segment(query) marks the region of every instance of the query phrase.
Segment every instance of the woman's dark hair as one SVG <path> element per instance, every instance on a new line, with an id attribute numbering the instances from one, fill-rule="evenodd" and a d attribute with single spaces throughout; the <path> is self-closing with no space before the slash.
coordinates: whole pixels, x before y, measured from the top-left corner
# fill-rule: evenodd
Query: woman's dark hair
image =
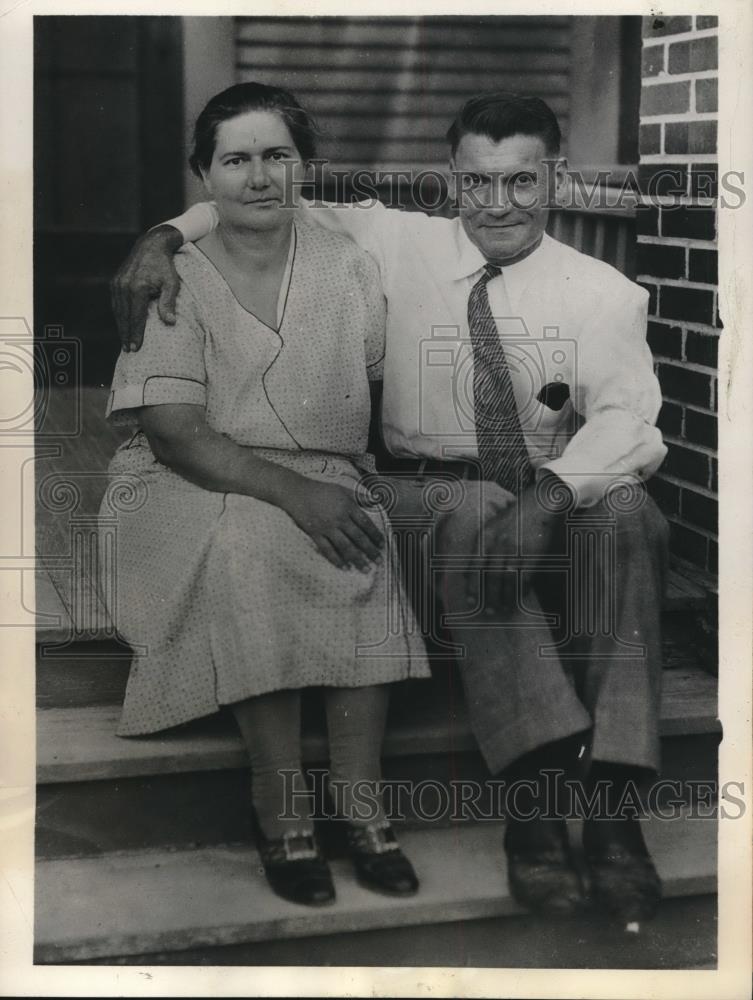
<path id="1" fill-rule="evenodd" d="M 543 140 L 548 156 L 556 156 L 560 153 L 561 134 L 557 119 L 549 106 L 539 98 L 504 92 L 494 92 L 470 98 L 463 106 L 448 130 L 447 137 L 453 157 L 463 136 L 470 133 L 486 136 L 496 142 L 517 134 L 537 136 Z"/>
<path id="2" fill-rule="evenodd" d="M 201 170 L 208 171 L 215 149 L 217 128 L 223 122 L 252 110 L 261 110 L 278 112 L 291 134 L 298 152 L 304 162 L 308 162 L 316 157 L 316 140 L 318 129 L 311 115 L 303 109 L 294 96 L 284 89 L 255 82 L 247 82 L 234 85 L 211 98 L 198 117 L 194 130 L 194 146 L 189 161 L 192 171 L 201 179 Z"/>

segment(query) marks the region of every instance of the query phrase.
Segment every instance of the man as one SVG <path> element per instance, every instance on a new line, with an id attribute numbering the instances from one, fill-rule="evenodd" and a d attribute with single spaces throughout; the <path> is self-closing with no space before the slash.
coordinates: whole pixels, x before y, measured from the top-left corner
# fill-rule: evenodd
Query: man
<path id="1" fill-rule="evenodd" d="M 584 903 L 584 888 L 571 856 L 561 807 L 553 800 L 552 771 L 586 767 L 586 797 L 606 789 L 599 816 L 585 819 L 583 839 L 594 895 L 608 910 L 629 922 L 654 915 L 661 887 L 636 819 L 618 811 L 625 795 L 659 767 L 658 717 L 661 667 L 659 622 L 666 548 L 666 523 L 638 484 L 656 471 L 666 451 L 654 423 L 662 400 L 645 340 L 647 293 L 613 269 L 546 236 L 549 204 L 564 195 L 567 179 L 557 120 L 544 101 L 499 92 L 472 98 L 447 131 L 460 216 L 452 220 L 384 208 L 303 205 L 304 220 L 344 233 L 373 255 L 379 266 L 389 311 L 381 423 L 392 471 L 399 474 L 400 509 L 415 509 L 436 479 L 460 484 L 460 500 L 436 512 L 435 563 L 442 571 L 438 586 L 452 639 L 461 649 L 460 663 L 474 733 L 491 772 L 502 776 L 517 793 L 509 798 L 505 841 L 511 890 L 522 905 L 552 913 L 569 914 Z M 168 323 L 179 284 L 169 255 L 185 240 L 198 239 L 215 224 L 212 206 L 202 205 L 142 238 L 114 284 L 114 299 L 123 341 L 138 349 L 149 298 L 159 296 L 159 312 Z"/>

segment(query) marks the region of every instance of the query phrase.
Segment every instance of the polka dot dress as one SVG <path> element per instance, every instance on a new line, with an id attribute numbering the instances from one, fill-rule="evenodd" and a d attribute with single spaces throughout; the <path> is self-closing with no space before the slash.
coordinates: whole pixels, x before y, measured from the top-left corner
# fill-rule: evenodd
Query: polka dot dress
<path id="1" fill-rule="evenodd" d="M 366 451 L 370 406 L 368 378 L 380 377 L 384 345 L 384 299 L 372 260 L 345 238 L 296 223 L 288 292 L 278 332 L 241 307 L 219 272 L 198 248 L 189 243 L 175 258 L 182 281 L 175 327 L 164 327 L 152 309 L 141 351 L 119 357 L 108 405 L 109 419 L 134 425 L 134 436 L 115 453 L 110 475 L 137 474 L 146 486 L 144 504 L 117 517 L 117 597 L 111 610 L 121 634 L 135 649 L 118 735 L 148 734 L 216 711 L 219 706 L 275 690 L 320 685 L 353 687 L 430 675 L 422 642 L 391 553 L 367 572 L 338 569 L 320 555 L 313 542 L 281 508 L 247 496 L 210 492 L 190 483 L 157 462 L 134 420 L 133 408 L 167 402 L 204 405 L 209 426 L 256 453 L 313 480 L 351 485 L 374 468 Z M 383 513 L 370 514 L 386 534 L 390 528 Z"/>

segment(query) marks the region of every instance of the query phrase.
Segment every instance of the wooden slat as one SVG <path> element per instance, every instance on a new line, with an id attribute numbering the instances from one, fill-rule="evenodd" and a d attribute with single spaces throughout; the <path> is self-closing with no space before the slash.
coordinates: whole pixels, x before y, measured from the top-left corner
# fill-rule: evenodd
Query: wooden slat
<path id="1" fill-rule="evenodd" d="M 293 69 L 298 68 L 325 75 L 335 72 L 367 72 L 400 74 L 401 81 L 415 74 L 423 80 L 429 75 L 464 73 L 470 59 L 476 72 L 495 73 L 503 70 L 507 73 L 525 74 L 549 72 L 564 75 L 569 71 L 569 52 L 551 51 L 490 50 L 471 46 L 467 49 L 438 49 L 427 52 L 422 49 L 411 53 L 410 59 L 401 59 L 406 47 L 390 49 L 367 47 L 362 48 L 344 47 L 347 43 L 341 40 L 338 45 L 323 49 L 321 45 L 300 46 L 290 49 L 285 42 L 275 46 L 240 45 L 237 51 L 237 62 L 244 67 L 284 74 Z"/>
<path id="2" fill-rule="evenodd" d="M 239 18 L 237 32 L 238 47 L 250 45 L 258 47 L 285 44 L 291 46 L 328 46 L 334 39 L 356 47 L 378 48 L 404 48 L 407 32 L 414 30 L 422 49 L 448 48 L 459 49 L 474 47 L 525 49 L 555 49 L 567 47 L 569 42 L 568 18 L 562 18 L 555 24 L 541 22 L 548 19 L 530 18 L 526 21 L 501 17 L 480 19 L 458 23 L 454 20 L 421 19 L 418 25 L 413 17 L 401 20 L 360 18 L 346 19 L 333 18 L 297 19 Z"/>
<path id="3" fill-rule="evenodd" d="M 387 92 L 372 90 L 358 95 L 358 118 L 364 120 L 381 119 L 387 116 L 399 116 L 401 120 L 419 119 L 424 118 L 432 122 L 435 130 L 445 128 L 458 111 L 461 101 L 456 91 L 443 92 L 400 89 Z M 344 102 L 342 92 L 320 89 L 308 96 L 306 103 L 307 109 L 315 116 L 326 115 L 332 119 L 349 118 L 354 119 L 353 109 L 349 102 Z M 552 94 L 547 101 L 558 116 L 567 118 L 570 99 L 564 94 Z"/>
<path id="4" fill-rule="evenodd" d="M 502 848 L 502 823 L 457 823 L 449 828 L 402 831 L 401 842 L 416 867 L 422 885 L 417 895 L 403 900 L 378 895 L 359 887 L 347 859 L 331 863 L 337 891 L 337 903 L 327 908 L 308 908 L 286 902 L 272 893 L 260 872 L 256 851 L 244 846 L 175 851 L 157 850 L 38 862 L 35 883 L 35 960 L 40 963 L 84 961 L 96 958 L 323 935 L 346 934 L 389 927 L 437 923 L 511 915 L 520 912 L 509 892 Z M 646 839 L 663 882 L 665 897 L 689 896 L 716 891 L 716 822 L 686 822 L 682 816 L 670 821 L 650 820 L 644 824 Z"/>
<path id="5" fill-rule="evenodd" d="M 112 779 L 141 775 L 220 769 L 247 766 L 246 752 L 236 730 L 217 717 L 149 737 L 124 739 L 114 735 L 121 709 L 117 706 L 91 706 L 83 708 L 40 709 L 38 713 L 37 769 L 39 783 Z M 429 687 L 423 712 L 419 702 L 414 711 L 392 721 L 387 730 L 383 752 L 386 757 L 475 750 L 477 746 L 463 705 L 454 705 L 452 715 L 441 700 L 433 700 Z M 715 679 L 699 670 L 673 670 L 665 673 L 661 715 L 661 733 L 665 736 L 718 732 Z M 304 756 L 309 763 L 327 759 L 327 748 L 323 737 L 312 736 L 304 739 Z"/>
<path id="6" fill-rule="evenodd" d="M 331 71 L 325 68 L 313 69 L 298 67 L 263 69 L 246 64 L 238 64 L 239 80 L 251 80 L 283 86 L 293 91 L 304 104 L 309 96 L 322 88 L 333 92 L 342 89 L 343 94 L 348 96 L 358 91 L 369 92 L 377 89 L 384 93 L 399 89 L 396 85 L 394 67 L 364 71 L 359 66 Z M 568 78 L 567 73 L 527 72 L 523 70 L 508 71 L 502 63 L 496 72 L 489 74 L 486 80 L 486 89 L 519 89 L 523 86 L 530 93 L 550 93 L 563 94 L 567 92 Z M 438 91 L 457 93 L 460 100 L 479 91 L 479 75 L 467 69 L 439 72 L 429 71 L 413 82 L 411 90 L 428 94 Z M 354 105 L 354 116 L 358 111 Z"/>

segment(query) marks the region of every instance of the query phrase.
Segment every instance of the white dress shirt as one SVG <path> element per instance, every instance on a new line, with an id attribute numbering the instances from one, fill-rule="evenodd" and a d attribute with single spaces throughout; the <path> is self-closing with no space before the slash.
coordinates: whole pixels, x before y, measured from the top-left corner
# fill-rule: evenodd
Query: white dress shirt
<path id="1" fill-rule="evenodd" d="M 649 477 L 658 468 L 667 452 L 655 423 L 662 397 L 646 341 L 647 292 L 611 267 L 545 235 L 539 247 L 523 260 L 507 266 L 488 285 L 489 302 L 508 361 L 521 424 L 534 469 L 549 468 L 573 488 L 582 507 L 596 503 L 619 476 Z M 302 202 L 298 219 L 349 236 L 377 261 L 388 306 L 382 425 L 386 445 L 394 456 L 445 459 L 477 456 L 473 411 L 473 366 L 467 316 L 468 298 L 487 261 L 469 239 L 459 221 L 390 209 L 377 202 L 349 206 Z M 201 203 L 171 222 L 188 241 L 199 239 L 219 222 L 212 203 Z M 561 383 L 568 391 L 554 389 Z"/>

